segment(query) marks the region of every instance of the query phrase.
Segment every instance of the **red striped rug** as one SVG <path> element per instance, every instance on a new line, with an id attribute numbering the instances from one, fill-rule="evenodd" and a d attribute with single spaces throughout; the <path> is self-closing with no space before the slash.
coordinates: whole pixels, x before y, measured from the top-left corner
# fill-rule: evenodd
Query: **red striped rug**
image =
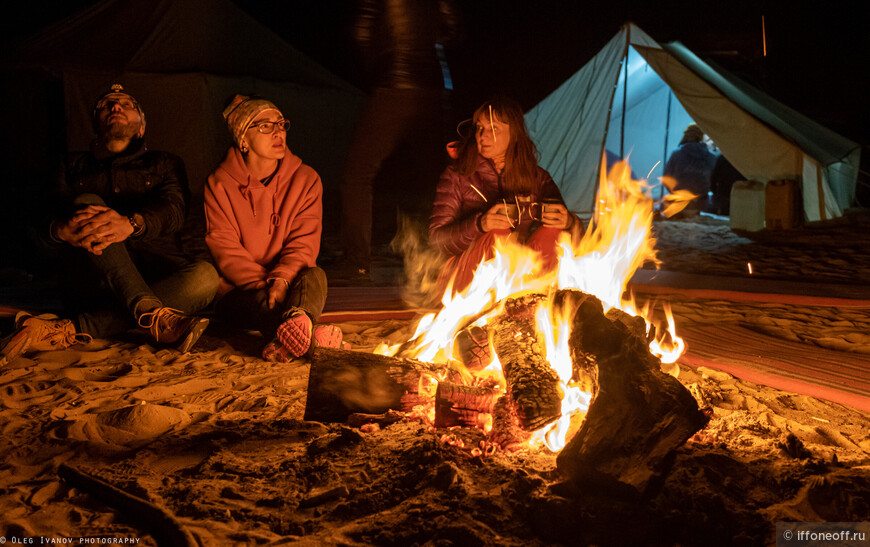
<path id="1" fill-rule="evenodd" d="M 736 325 L 683 325 L 679 328 L 679 333 L 687 342 L 688 350 L 680 359 L 680 363 L 692 366 L 705 366 L 726 372 L 736 377 L 777 388 L 842 403 L 870 412 L 870 357 L 859 354 L 836 351 L 811 345 L 773 338 Z"/>

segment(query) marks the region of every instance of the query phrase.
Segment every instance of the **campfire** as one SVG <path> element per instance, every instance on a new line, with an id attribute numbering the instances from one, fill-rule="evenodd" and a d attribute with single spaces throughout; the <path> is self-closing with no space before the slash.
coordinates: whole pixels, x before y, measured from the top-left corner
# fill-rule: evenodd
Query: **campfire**
<path id="1" fill-rule="evenodd" d="M 638 308 L 626 288 L 631 275 L 646 262 L 655 262 L 654 240 L 651 236 L 654 202 L 645 193 L 645 182 L 632 180 L 625 161 L 600 176 L 597 209 L 581 241 L 572 241 L 566 233 L 560 242 L 558 267 L 545 272 L 539 254 L 509 239 L 498 243 L 493 258 L 480 264 L 468 289 L 454 293 L 451 286 L 444 292 L 440 311 L 422 317 L 409 341 L 391 346 L 383 344 L 371 355 L 318 348 L 313 359 L 305 418 L 323 421 L 381 422 L 398 419 L 386 410 L 399 411 L 428 423 L 447 442 L 467 449 L 473 457 L 521 449 L 559 451 L 558 468 L 575 479 L 619 483 L 642 493 L 665 468 L 668 455 L 707 422 L 692 396 L 675 378 L 679 369 L 674 363 L 685 347 L 677 335 L 670 309 Z"/>

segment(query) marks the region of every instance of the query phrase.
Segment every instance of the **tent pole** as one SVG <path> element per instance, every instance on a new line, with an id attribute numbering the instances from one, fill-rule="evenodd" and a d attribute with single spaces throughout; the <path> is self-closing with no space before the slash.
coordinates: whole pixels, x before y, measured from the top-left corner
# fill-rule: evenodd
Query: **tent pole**
<path id="1" fill-rule="evenodd" d="M 628 75 L 628 64 L 630 51 L 630 47 L 627 46 L 624 61 L 624 75 L 623 98 L 622 111 L 621 126 L 620 149 L 620 159 L 625 159 L 624 146 L 624 136 L 626 112 L 627 93 Z"/>
<path id="2" fill-rule="evenodd" d="M 673 92 L 668 87 L 668 96 L 666 113 L 665 134 L 663 150 L 663 163 L 662 161 L 663 171 L 667 164 L 668 154 L 668 149 L 669 129 L 671 110 L 671 104 Z M 663 199 L 664 193 L 663 184 L 659 185 L 660 192 L 659 199 Z"/>
<path id="3" fill-rule="evenodd" d="M 616 70 L 616 77 L 610 88 L 610 99 L 607 114 L 604 134 L 599 152 L 599 162 L 605 162 L 598 164 L 598 172 L 601 173 L 602 169 L 606 167 L 606 144 L 610 132 L 612 117 L 612 113 L 615 95 L 618 90 L 618 78 L 621 67 Z M 624 46 L 623 63 L 626 60 L 631 41 L 630 34 L 631 25 L 627 24 L 622 27 L 626 34 L 626 38 Z M 592 210 L 597 213 L 598 207 L 596 197 L 598 193 L 600 177 L 595 177 L 596 182 L 594 189 Z M 591 222 L 595 222 L 596 218 L 594 214 Z"/>

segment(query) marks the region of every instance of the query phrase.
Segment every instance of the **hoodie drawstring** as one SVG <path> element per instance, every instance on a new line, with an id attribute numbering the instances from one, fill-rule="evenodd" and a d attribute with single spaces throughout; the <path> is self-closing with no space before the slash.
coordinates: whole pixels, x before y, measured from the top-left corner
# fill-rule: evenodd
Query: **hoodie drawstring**
<path id="1" fill-rule="evenodd" d="M 271 235 L 273 228 L 278 226 L 280 222 L 280 215 L 277 214 L 276 209 L 277 192 L 277 188 L 275 188 L 275 192 L 272 193 L 272 213 L 270 219 L 269 235 Z"/>
<path id="2" fill-rule="evenodd" d="M 268 234 L 272 235 L 273 229 L 279 225 L 281 217 L 277 212 L 277 188 L 274 188 L 272 194 L 272 212 L 270 216 Z M 254 202 L 251 191 L 249 186 L 245 186 L 240 184 L 239 189 L 242 195 L 248 200 L 254 217 L 256 218 L 257 215 Z"/>
<path id="3" fill-rule="evenodd" d="M 239 184 L 239 190 L 243 197 L 247 199 L 250 205 L 252 212 L 253 216 L 256 217 L 256 212 L 254 204 L 252 197 L 252 194 L 248 186 L 243 185 Z"/>

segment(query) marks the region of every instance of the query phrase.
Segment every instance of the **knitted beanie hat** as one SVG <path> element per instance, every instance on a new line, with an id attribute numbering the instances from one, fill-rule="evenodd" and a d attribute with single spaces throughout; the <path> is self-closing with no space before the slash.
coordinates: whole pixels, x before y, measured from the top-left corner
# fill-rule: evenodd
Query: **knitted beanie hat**
<path id="1" fill-rule="evenodd" d="M 241 142 L 244 134 L 258 115 L 267 110 L 280 110 L 271 102 L 264 99 L 237 94 L 223 112 L 223 116 L 237 146 L 241 146 Z"/>

